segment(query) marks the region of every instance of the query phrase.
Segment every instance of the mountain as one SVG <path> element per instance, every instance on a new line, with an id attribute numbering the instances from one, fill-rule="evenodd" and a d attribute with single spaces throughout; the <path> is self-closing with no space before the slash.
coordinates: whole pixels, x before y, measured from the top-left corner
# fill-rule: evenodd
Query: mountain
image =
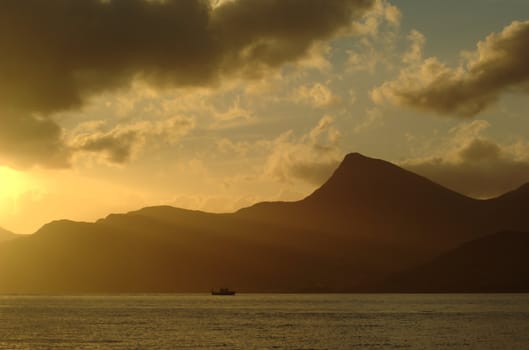
<path id="1" fill-rule="evenodd" d="M 368 254 L 367 258 L 372 264 L 375 259 L 387 269 L 401 269 L 405 264 L 423 262 L 440 253 L 455 248 L 463 242 L 503 230 L 529 231 L 529 220 L 523 209 L 529 209 L 529 184 L 496 199 L 486 200 L 472 199 L 447 189 L 423 177 L 405 170 L 391 163 L 354 153 L 348 155 L 327 182 L 313 193 L 301 201 L 289 203 L 261 203 L 241 210 L 236 214 L 260 222 L 273 222 L 282 226 L 314 230 L 347 240 L 349 245 L 363 244 L 367 250 L 386 250 L 385 254 Z"/>
<path id="2" fill-rule="evenodd" d="M 428 263 L 398 274 L 389 279 L 381 289 L 385 291 L 398 292 L 529 292 L 529 233 L 511 232 L 502 232 L 474 240 L 440 256 Z"/>
<path id="3" fill-rule="evenodd" d="M 301 201 L 260 203 L 231 214 L 213 214 L 168 207 L 151 207 L 124 214 L 113 214 L 94 223 L 59 221 L 48 224 L 33 235 L 0 244 L 0 292 L 82 293 L 89 292 L 179 292 L 206 291 L 214 287 L 227 286 L 241 291 L 264 292 L 286 292 L 315 291 L 339 292 L 364 290 L 401 271 L 424 264 L 443 253 L 456 248 L 462 244 L 499 231 L 529 231 L 529 217 L 523 215 L 529 208 L 529 185 L 492 200 L 476 200 L 461 195 L 390 163 L 350 153 L 323 186 Z"/>
<path id="4" fill-rule="evenodd" d="M 320 188 L 303 200 L 291 203 L 260 203 L 252 207 L 240 210 L 239 214 L 264 222 L 276 222 L 284 225 L 307 228 L 316 228 L 322 231 L 348 235 L 392 243 L 413 237 L 415 239 L 427 238 L 428 244 L 439 235 L 432 233 L 432 228 L 440 233 L 444 231 L 442 242 L 451 239 L 439 225 L 459 228 L 462 221 L 472 221 L 468 216 L 474 215 L 475 207 L 479 206 L 478 202 L 442 187 L 425 178 L 407 171 L 385 161 L 368 158 L 356 153 L 347 155 L 344 160 L 328 181 Z M 462 233 L 449 231 L 457 241 Z M 464 212 L 467 217 L 461 217 Z M 452 223 L 458 221 L 457 226 Z"/>
<path id="5" fill-rule="evenodd" d="M 17 237 L 17 235 L 0 227 L 0 243 L 6 241 L 13 239 Z"/>

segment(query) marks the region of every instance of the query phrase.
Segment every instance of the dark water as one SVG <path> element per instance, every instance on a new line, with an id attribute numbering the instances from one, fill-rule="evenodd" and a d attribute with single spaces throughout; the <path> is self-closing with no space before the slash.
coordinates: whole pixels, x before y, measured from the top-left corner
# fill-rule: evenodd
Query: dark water
<path id="1" fill-rule="evenodd" d="M 215 349 L 480 349 L 529 349 L 529 295 L 238 295 L 234 297 L 215 297 L 204 295 L 165 295 L 153 296 L 71 297 L 0 296 L 0 349 Z"/>

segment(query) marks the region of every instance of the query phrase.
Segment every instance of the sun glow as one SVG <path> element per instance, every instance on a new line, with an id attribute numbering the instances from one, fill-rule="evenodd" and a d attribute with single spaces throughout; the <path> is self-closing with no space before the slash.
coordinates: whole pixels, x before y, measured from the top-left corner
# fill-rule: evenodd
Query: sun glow
<path id="1" fill-rule="evenodd" d="M 0 167 L 0 207 L 3 211 L 8 210 L 16 210 L 16 204 L 17 198 L 29 189 L 30 183 L 29 179 L 24 174 L 20 172 L 7 167 Z"/>

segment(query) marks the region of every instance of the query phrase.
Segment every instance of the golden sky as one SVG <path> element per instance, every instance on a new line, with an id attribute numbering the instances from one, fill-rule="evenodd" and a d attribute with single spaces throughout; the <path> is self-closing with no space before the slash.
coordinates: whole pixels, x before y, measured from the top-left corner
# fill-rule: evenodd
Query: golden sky
<path id="1" fill-rule="evenodd" d="M 31 233 L 50 220 L 66 218 L 91 221 L 108 214 L 161 204 L 218 212 L 231 211 L 264 200 L 297 200 L 322 184 L 346 153 L 355 152 L 390 160 L 463 193 L 479 198 L 498 195 L 529 181 L 529 121 L 527 117 L 529 84 L 529 2 L 522 0 L 425 1 L 421 0 L 164 0 L 78 0 L 74 1 L 8 0 L 0 4 L 0 226 L 21 233 Z"/>

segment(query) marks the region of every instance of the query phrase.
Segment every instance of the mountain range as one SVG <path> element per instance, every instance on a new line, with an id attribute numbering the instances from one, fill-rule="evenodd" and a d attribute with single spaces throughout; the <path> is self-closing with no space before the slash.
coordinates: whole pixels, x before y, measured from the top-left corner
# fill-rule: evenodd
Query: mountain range
<path id="1" fill-rule="evenodd" d="M 427 263 L 396 274 L 385 281 L 380 287 L 381 291 L 402 292 L 420 292 L 424 293 L 439 292 L 529 292 L 529 234 L 518 232 L 500 232 L 464 244 L 458 248 L 443 254 Z"/>
<path id="2" fill-rule="evenodd" d="M 514 270 L 503 260 L 514 256 L 514 248 L 521 263 L 529 248 L 522 244 L 511 244 L 513 233 L 523 243 L 529 228 L 529 184 L 496 198 L 481 200 L 466 197 L 388 162 L 355 154 L 348 154 L 331 177 L 318 189 L 301 201 L 259 203 L 230 214 L 213 214 L 164 206 L 146 208 L 124 214 L 113 214 L 94 223 L 59 221 L 48 223 L 33 235 L 0 243 L 0 292 L 19 293 L 81 293 L 198 292 L 221 286 L 228 286 L 244 292 L 346 292 L 369 291 L 512 291 L 528 290 L 527 280 L 528 272 L 523 269 Z M 462 263 L 461 257 L 486 260 L 488 252 L 493 255 L 499 270 L 510 268 L 512 281 L 467 284 L 449 283 L 451 273 L 457 270 L 461 281 L 466 273 L 473 273 L 477 267 Z M 500 278 L 501 272 L 488 275 L 486 271 L 478 276 Z M 505 249 L 496 251 L 501 246 L 505 239 Z"/>
<path id="3" fill-rule="evenodd" d="M 0 227 L 0 243 L 6 241 L 13 239 L 17 237 L 17 235 L 11 232 Z"/>

